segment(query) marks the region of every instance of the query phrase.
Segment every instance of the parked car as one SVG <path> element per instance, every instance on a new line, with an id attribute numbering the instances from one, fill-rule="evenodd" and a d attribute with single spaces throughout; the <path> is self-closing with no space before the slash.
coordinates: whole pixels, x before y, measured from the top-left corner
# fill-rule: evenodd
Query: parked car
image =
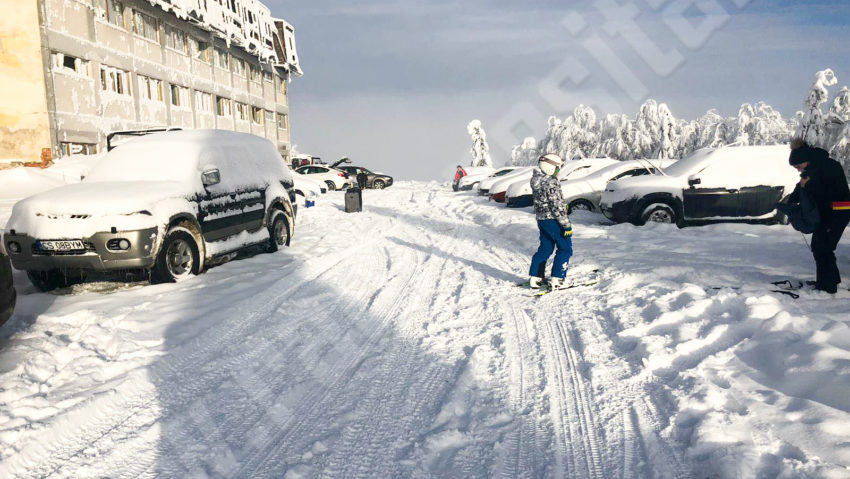
<path id="1" fill-rule="evenodd" d="M 662 175 L 642 176 L 622 179 L 608 184 L 599 204 L 605 216 L 616 222 L 629 222 L 643 224 L 649 221 L 684 225 L 690 223 L 716 221 L 763 221 L 778 218 L 775 205 L 792 192 L 799 179 L 798 173 L 788 166 L 788 146 L 749 146 L 702 149 L 664 169 Z"/>
<path id="2" fill-rule="evenodd" d="M 366 187 L 373 189 L 383 189 L 393 184 L 393 179 L 391 176 L 380 173 L 373 172 L 363 167 L 353 166 L 344 166 L 338 168 L 348 174 L 350 179 L 352 178 L 356 180 L 356 176 L 361 172 L 367 174 L 367 182 Z"/>
<path id="3" fill-rule="evenodd" d="M 1 243 L 0 245 L 0 326 L 2 326 L 13 314 L 16 303 L 16 293 L 13 282 L 11 263 Z"/>
<path id="4" fill-rule="evenodd" d="M 599 205 L 606 186 L 609 182 L 631 177 L 638 176 L 661 174 L 661 170 L 673 164 L 674 160 L 665 159 L 661 160 L 636 160 L 617 162 L 613 164 L 580 178 L 570 179 L 561 183 L 562 193 L 570 213 L 575 210 L 582 210 L 594 212 L 601 212 Z"/>
<path id="5" fill-rule="evenodd" d="M 296 195 L 300 195 L 304 197 L 315 196 L 327 193 L 328 189 L 326 184 L 322 182 L 314 180 L 306 176 L 293 171 L 290 171 L 293 181 L 293 191 Z"/>
<path id="6" fill-rule="evenodd" d="M 491 191 L 496 185 L 509 184 L 514 180 L 524 176 L 529 178 L 535 166 L 526 166 L 524 167 L 520 167 L 500 177 L 486 178 L 479 183 L 478 190 L 478 194 L 481 195 L 491 196 Z"/>
<path id="7" fill-rule="evenodd" d="M 294 170 L 299 174 L 304 175 L 312 179 L 325 183 L 329 191 L 340 190 L 356 185 L 356 182 L 341 170 L 325 165 L 307 165 Z"/>
<path id="8" fill-rule="evenodd" d="M 507 166 L 485 173 L 481 173 L 467 176 L 461 179 L 459 186 L 459 190 L 469 190 L 476 189 L 481 181 L 490 178 L 499 178 L 508 174 L 516 170 L 519 167 L 513 166 Z"/>
<path id="9" fill-rule="evenodd" d="M 589 159 L 584 159 L 567 161 L 561 168 L 558 178 L 562 182 L 584 177 L 594 172 L 611 165 L 618 163 L 618 161 L 607 158 L 593 158 Z M 531 175 L 527 178 L 519 179 L 507 187 L 505 195 L 505 200 L 507 207 L 525 207 L 533 205 L 533 193 L 530 183 Z"/>
<path id="10" fill-rule="evenodd" d="M 261 245 L 271 252 L 288 245 L 294 232 L 296 213 L 291 177 L 272 142 L 253 135 L 221 130 L 193 130 L 158 133 L 128 141 L 106 154 L 81 183 L 63 186 L 22 200 L 14 206 L 3 241 L 15 268 L 25 271 L 34 285 L 43 291 L 60 287 L 93 271 L 147 269 L 153 282 L 174 282 L 202 272 L 205 266 L 246 247 Z"/>

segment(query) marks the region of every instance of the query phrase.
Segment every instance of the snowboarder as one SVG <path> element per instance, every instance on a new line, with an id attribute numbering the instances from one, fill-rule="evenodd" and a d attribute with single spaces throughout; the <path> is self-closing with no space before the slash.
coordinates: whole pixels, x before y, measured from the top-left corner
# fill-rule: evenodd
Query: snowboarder
<path id="1" fill-rule="evenodd" d="M 358 187 L 362 190 L 367 188 L 368 176 L 366 172 L 362 168 L 357 170 L 356 178 L 358 185 Z"/>
<path id="2" fill-rule="evenodd" d="M 800 203 L 800 191 L 804 190 L 815 202 L 821 221 L 813 234 L 811 248 L 816 264 L 816 289 L 832 294 L 837 293 L 837 285 L 842 282 L 836 260 L 835 251 L 842 235 L 850 220 L 850 191 L 845 173 L 838 162 L 830 158 L 826 150 L 810 146 L 802 140 L 794 140 L 791 145 L 792 150 L 788 162 L 801 173 L 801 180 L 789 198 L 789 203 Z"/>
<path id="3" fill-rule="evenodd" d="M 562 195 L 561 186 L 557 177 L 564 162 L 558 155 L 548 154 L 538 158 L 538 169 L 534 170 L 531 182 L 536 217 L 540 235 L 540 245 L 531 262 L 529 285 L 533 290 L 543 287 L 547 261 L 557 246 L 549 287 L 554 290 L 563 287 L 567 269 L 572 253 L 572 227 L 567 212 L 567 206 Z"/>
<path id="4" fill-rule="evenodd" d="M 454 177 L 453 187 L 453 191 L 458 191 L 459 189 L 459 183 L 463 177 L 467 176 L 467 172 L 465 171 L 461 165 L 457 165 L 457 168 L 456 173 Z"/>

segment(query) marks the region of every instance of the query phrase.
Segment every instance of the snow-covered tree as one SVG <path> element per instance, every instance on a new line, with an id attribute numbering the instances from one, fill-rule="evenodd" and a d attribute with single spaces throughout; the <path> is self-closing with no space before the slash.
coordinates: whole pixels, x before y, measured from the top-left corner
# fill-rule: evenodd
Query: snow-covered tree
<path id="1" fill-rule="evenodd" d="M 826 146 L 827 138 L 827 130 L 823 112 L 821 108 L 828 100 L 829 94 L 828 88 L 837 84 L 837 79 L 834 73 L 830 68 L 817 73 L 816 78 L 809 90 L 804 101 L 805 106 L 803 119 L 795 136 L 804 139 L 808 144 L 819 147 Z"/>
<path id="2" fill-rule="evenodd" d="M 472 149 L 471 147 L 472 161 L 470 166 L 476 167 L 487 166 L 492 167 L 493 165 L 489 152 L 489 146 L 487 142 L 486 135 L 480 120 L 473 120 L 467 125 L 467 130 L 472 140 Z"/>
<path id="3" fill-rule="evenodd" d="M 522 144 L 514 146 L 511 153 L 511 164 L 515 166 L 530 166 L 535 165 L 539 157 L 538 150 L 538 144 L 534 137 L 526 137 Z"/>

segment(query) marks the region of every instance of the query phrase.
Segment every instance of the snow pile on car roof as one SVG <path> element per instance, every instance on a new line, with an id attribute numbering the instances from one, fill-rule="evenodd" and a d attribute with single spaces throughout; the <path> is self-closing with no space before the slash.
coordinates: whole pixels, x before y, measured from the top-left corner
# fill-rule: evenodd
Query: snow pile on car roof
<path id="1" fill-rule="evenodd" d="M 160 181 L 169 180 L 179 182 L 188 192 L 205 193 L 205 189 L 201 181 L 201 172 L 213 169 L 220 170 L 221 183 L 206 189 L 213 193 L 231 191 L 258 186 L 269 178 L 291 181 L 290 175 L 274 145 L 269 141 L 251 134 L 220 130 L 189 130 L 157 133 L 132 140 L 109 152 L 85 179 L 85 183 L 120 181 Z"/>

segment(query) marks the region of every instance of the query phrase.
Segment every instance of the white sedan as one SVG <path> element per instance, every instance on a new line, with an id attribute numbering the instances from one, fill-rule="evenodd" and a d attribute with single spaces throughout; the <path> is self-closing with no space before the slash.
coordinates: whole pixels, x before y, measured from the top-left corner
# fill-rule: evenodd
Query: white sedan
<path id="1" fill-rule="evenodd" d="M 583 210 L 601 213 L 600 206 L 601 197 L 608 182 L 630 177 L 659 174 L 661 170 L 673 164 L 675 160 L 665 159 L 654 159 L 652 160 L 635 160 L 618 162 L 581 178 L 567 180 L 561 183 L 562 193 L 570 212 L 577 210 Z"/>
<path id="2" fill-rule="evenodd" d="M 322 182 L 327 185 L 328 190 L 333 191 L 343 189 L 356 184 L 343 172 L 325 165 L 307 165 L 299 168 L 295 171 L 300 174 L 306 176 L 310 179 Z"/>
<path id="3" fill-rule="evenodd" d="M 561 169 L 558 177 L 561 182 L 583 177 L 608 166 L 618 163 L 617 160 L 606 158 L 592 158 L 588 159 L 572 160 L 565 162 Z M 532 175 L 528 174 L 526 178 L 520 178 L 508 185 L 504 186 L 505 193 L 499 198 L 494 199 L 506 202 L 508 207 L 524 207 L 533 205 L 533 198 L 530 180 Z M 493 191 L 494 195 L 499 192 Z"/>
<path id="4" fill-rule="evenodd" d="M 488 178 L 498 178 L 508 174 L 516 170 L 519 167 L 511 166 L 507 166 L 492 171 L 476 174 L 470 174 L 461 179 L 459 186 L 459 190 L 467 190 L 476 189 L 480 182 Z"/>
<path id="5" fill-rule="evenodd" d="M 322 194 L 327 193 L 327 185 L 323 182 L 317 181 L 299 173 L 293 171 L 292 174 L 294 192 L 298 195 L 308 198 Z"/>

